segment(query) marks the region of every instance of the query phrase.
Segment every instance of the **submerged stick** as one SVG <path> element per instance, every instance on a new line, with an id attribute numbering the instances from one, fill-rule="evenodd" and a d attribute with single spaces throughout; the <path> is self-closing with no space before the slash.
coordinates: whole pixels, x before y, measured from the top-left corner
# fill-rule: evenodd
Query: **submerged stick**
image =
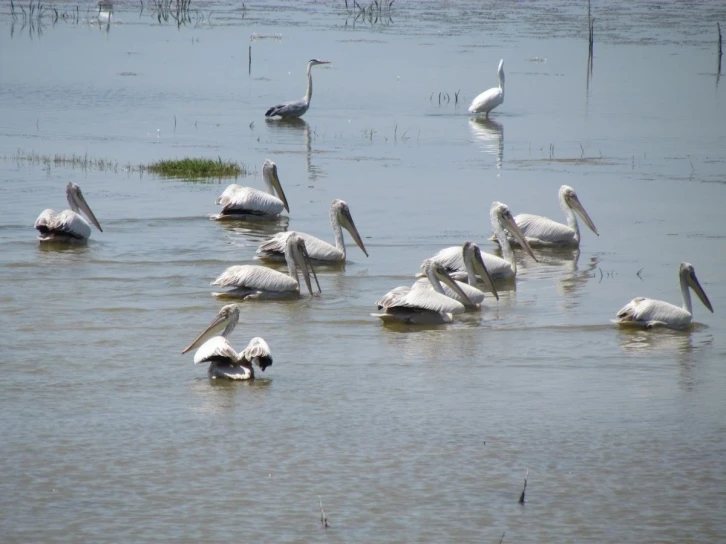
<path id="1" fill-rule="evenodd" d="M 248 54 L 248 75 L 251 75 L 251 64 L 252 60 L 251 49 L 251 44 L 249 45 Z"/>
<path id="2" fill-rule="evenodd" d="M 320 509 L 321 515 L 321 525 L 326 529 L 330 527 L 326 516 L 323 508 L 322 501 L 321 497 L 319 496 Z"/>
<path id="3" fill-rule="evenodd" d="M 506 534 L 506 530 L 502 535 L 500 539 L 499 544 L 503 544 L 502 543 Z"/>
<path id="4" fill-rule="evenodd" d="M 525 502 L 525 493 L 527 485 L 528 475 L 529 470 L 527 469 L 524 481 L 524 485 L 518 502 L 523 505 Z"/>

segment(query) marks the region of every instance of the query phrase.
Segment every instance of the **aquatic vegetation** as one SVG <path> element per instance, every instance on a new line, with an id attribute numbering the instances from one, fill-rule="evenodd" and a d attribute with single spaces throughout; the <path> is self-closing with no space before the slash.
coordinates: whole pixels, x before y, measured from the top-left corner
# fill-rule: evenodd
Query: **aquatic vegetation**
<path id="1" fill-rule="evenodd" d="M 246 175 L 249 173 L 245 165 L 237 163 L 233 161 L 223 161 L 219 156 L 217 160 L 205 158 L 188 158 L 169 160 L 161 160 L 138 168 L 141 170 L 167 177 L 182 178 L 231 177 L 237 177 Z"/>

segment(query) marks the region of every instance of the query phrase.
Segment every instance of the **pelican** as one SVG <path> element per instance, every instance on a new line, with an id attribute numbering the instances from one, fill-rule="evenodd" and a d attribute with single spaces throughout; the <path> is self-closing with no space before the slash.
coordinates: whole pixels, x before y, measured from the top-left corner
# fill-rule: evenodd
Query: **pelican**
<path id="1" fill-rule="evenodd" d="M 485 293 L 476 287 L 477 275 L 483 280 L 489 290 L 498 301 L 499 297 L 487 268 L 482 258 L 482 254 L 479 248 L 475 243 L 466 241 L 460 249 L 459 247 L 447 248 L 457 250 L 465 268 L 468 284 L 455 280 L 461 291 L 465 293 L 468 300 L 474 303 L 474 307 L 468 306 L 466 301 L 447 285 L 443 285 L 444 294 L 467 306 L 467 309 L 480 309 L 485 297 Z M 414 283 L 413 288 L 423 288 L 434 289 L 434 287 L 427 277 L 422 277 Z M 437 260 L 446 269 L 446 264 Z M 435 257 L 431 259 L 435 261 Z"/>
<path id="2" fill-rule="evenodd" d="M 567 226 L 556 222 L 546 217 L 529 214 L 518 214 L 514 219 L 530 245 L 534 247 L 579 247 L 580 239 L 580 233 L 575 211 L 580 216 L 594 233 L 600 236 L 593 222 L 580 202 L 575 190 L 571 186 L 563 185 L 559 191 L 559 198 L 561 207 L 567 217 Z M 519 241 L 512 239 L 510 232 L 509 242 L 517 246 Z M 494 236 L 489 239 L 499 242 Z"/>
<path id="3" fill-rule="evenodd" d="M 363 252 L 368 257 L 367 251 L 355 225 L 347 203 L 336 198 L 330 205 L 330 219 L 335 239 L 335 246 L 305 233 L 296 233 L 304 239 L 309 256 L 314 261 L 329 264 L 346 263 L 346 249 L 343 237 L 342 228 L 346 229 Z M 286 240 L 293 232 L 281 232 L 259 246 L 256 253 L 256 258 L 266 261 L 279 261 L 283 259 Z"/>
<path id="4" fill-rule="evenodd" d="M 323 64 L 330 64 L 330 61 L 325 61 L 317 59 L 311 59 L 307 65 L 307 72 L 308 84 L 305 96 L 300 100 L 295 100 L 270 107 L 265 114 L 266 117 L 280 116 L 282 118 L 298 118 L 305 114 L 309 108 L 312 95 L 312 79 L 311 70 L 313 66 Z"/>
<path id="5" fill-rule="evenodd" d="M 427 259 L 422 265 L 426 277 L 433 287 L 433 291 L 417 283 L 412 287 L 401 286 L 394 289 L 376 301 L 377 309 L 383 309 L 383 313 L 370 315 L 380 318 L 384 322 L 395 322 L 411 324 L 438 324 L 449 323 L 453 321 L 453 315 L 465 312 L 466 308 L 464 304 L 446 295 L 440 282 L 446 283 L 470 307 L 475 305 L 468 297 L 440 264 Z"/>
<path id="6" fill-rule="evenodd" d="M 504 89 L 505 77 L 503 67 L 503 59 L 501 59 L 498 68 L 498 87 L 494 87 L 487 90 L 478 95 L 472 102 L 468 111 L 475 114 L 484 113 L 487 117 L 489 112 L 504 102 Z"/>
<path id="7" fill-rule="evenodd" d="M 79 186 L 73 182 L 69 182 L 66 188 L 67 199 L 71 210 L 64 210 L 58 213 L 51 209 L 44 210 L 36 220 L 34 226 L 40 233 L 39 239 L 42 243 L 47 241 L 85 243 L 91 234 L 91 226 L 78 212 L 83 211 L 99 231 L 103 232 L 100 224 L 91 210 L 84 197 Z"/>
<path id="8" fill-rule="evenodd" d="M 208 327 L 203 330 L 192 343 L 183 350 L 183 354 L 201 345 L 195 354 L 194 359 L 195 364 L 209 363 L 208 374 L 211 379 L 224 378 L 235 380 L 242 380 L 255 379 L 253 363 L 264 372 L 273 362 L 269 347 L 265 340 L 259 337 L 252 338 L 246 348 L 239 354 L 232 348 L 227 339 L 235 327 L 239 319 L 239 308 L 232 303 L 223 307 Z M 202 342 L 212 334 L 216 333 L 220 327 L 225 327 L 220 334 Z"/>
<path id="9" fill-rule="evenodd" d="M 675 329 L 683 329 L 688 327 L 692 324 L 693 316 L 691 298 L 689 288 L 692 288 L 705 307 L 713 313 L 713 308 L 708 298 L 700 284 L 696 276 L 694 268 L 690 263 L 682 262 L 679 269 L 680 284 L 683 303 L 682 309 L 668 302 L 641 297 L 634 298 L 616 314 L 615 323 L 625 325 L 636 325 L 648 328 L 656 326 L 663 326 Z"/>
<path id="10" fill-rule="evenodd" d="M 298 265 L 301 269 L 309 294 L 313 296 L 308 266 L 309 262 L 305 241 L 297 233 L 291 232 L 287 238 L 284 253 L 290 275 L 259 265 L 242 265 L 229 267 L 215 280 L 210 284 L 225 287 L 231 287 L 231 290 L 221 293 L 212 293 L 216 297 L 251 299 L 258 300 L 300 298 L 300 286 L 298 274 Z M 319 293 L 321 292 L 315 271 L 310 265 Z"/>
<path id="11" fill-rule="evenodd" d="M 496 201 L 490 207 L 490 219 L 495 235 L 501 246 L 503 258 L 484 252 L 480 253 L 484 264 L 492 279 L 499 280 L 515 279 L 517 271 L 517 266 L 514 254 L 510 242 L 504 229 L 508 230 L 532 258 L 537 261 L 529 244 L 515 222 L 507 205 Z M 463 279 L 466 273 L 466 264 L 462 257 L 462 253 L 458 246 L 453 246 L 441 250 L 430 258 L 444 265 L 454 278 Z"/>
<path id="12" fill-rule="evenodd" d="M 212 219 L 246 218 L 276 219 L 284 209 L 289 212 L 289 206 L 279 180 L 276 164 L 267 158 L 263 165 L 262 171 L 266 192 L 248 187 L 243 187 L 237 184 L 230 184 L 216 200 L 216 204 L 223 206 L 221 213 Z"/>

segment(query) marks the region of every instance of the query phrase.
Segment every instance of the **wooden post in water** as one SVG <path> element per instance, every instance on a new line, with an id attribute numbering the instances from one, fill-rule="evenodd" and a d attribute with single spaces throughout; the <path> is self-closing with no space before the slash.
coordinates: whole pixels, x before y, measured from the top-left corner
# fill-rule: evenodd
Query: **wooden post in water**
<path id="1" fill-rule="evenodd" d="M 251 45 L 250 43 L 248 50 L 248 75 L 251 75 L 251 64 L 252 60 L 251 49 Z"/>

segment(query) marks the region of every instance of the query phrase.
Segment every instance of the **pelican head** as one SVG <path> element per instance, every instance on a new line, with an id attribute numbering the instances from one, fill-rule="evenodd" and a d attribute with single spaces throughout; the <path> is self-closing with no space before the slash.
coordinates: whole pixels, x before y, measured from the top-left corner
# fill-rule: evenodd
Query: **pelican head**
<path id="1" fill-rule="evenodd" d="M 560 200 L 563 202 L 578 214 L 587 225 L 595 234 L 599 236 L 599 234 L 593 222 L 580 202 L 575 190 L 571 187 L 566 185 L 562 185 L 559 192 Z"/>
<path id="2" fill-rule="evenodd" d="M 322 60 L 314 58 L 310 60 L 308 64 L 308 68 L 311 68 L 312 66 L 324 64 L 329 64 L 332 62 L 330 61 Z"/>
<path id="3" fill-rule="evenodd" d="M 66 194 L 71 210 L 77 213 L 79 210 L 83 211 L 87 218 L 97 227 L 99 231 L 103 232 L 101 226 L 86 201 L 79 186 L 73 182 L 69 182 L 66 188 Z"/>
<path id="4" fill-rule="evenodd" d="M 525 250 L 529 256 L 537 262 L 538 261 L 524 235 L 521 231 L 507 205 L 498 201 L 494 201 L 490 211 L 492 222 L 497 221 L 501 227 L 507 230 Z M 583 208 L 582 213 L 585 213 Z"/>
<path id="5" fill-rule="evenodd" d="M 690 263 L 682 262 L 679 269 L 679 274 L 682 285 L 683 282 L 693 290 L 706 308 L 713 313 L 714 311 L 712 306 L 705 292 L 701 286 L 696 276 L 694 267 Z"/>
<path id="6" fill-rule="evenodd" d="M 349 207 L 345 201 L 337 199 L 334 199 L 331 205 L 331 211 L 337 218 L 341 226 L 349 232 L 359 247 L 368 258 L 368 254 L 363 242 L 354 223 Z"/>
<path id="7" fill-rule="evenodd" d="M 322 292 L 309 256 L 304 239 L 296 232 L 292 232 L 287 238 L 285 250 L 286 258 L 290 265 L 299 267 L 302 272 L 304 280 L 311 297 L 314 296 L 311 284 L 310 273 L 311 271 L 318 289 L 318 295 Z M 297 269 L 295 268 L 290 271 L 297 278 Z"/>
<path id="8" fill-rule="evenodd" d="M 444 283 L 448 286 L 464 301 L 464 306 L 476 306 L 462 290 L 454 279 L 449 275 L 444 266 L 430 259 L 425 259 L 422 264 L 421 267 L 429 281 L 434 285 L 438 282 Z"/>
<path id="9" fill-rule="evenodd" d="M 276 164 L 272 160 L 266 159 L 263 165 L 263 179 L 273 187 L 279 198 L 282 202 L 285 209 L 289 214 L 289 206 L 279 180 L 277 168 Z"/>
<path id="10" fill-rule="evenodd" d="M 232 332 L 239 319 L 239 309 L 237 305 L 233 304 L 229 304 L 221 308 L 217 315 L 207 327 L 197 336 L 193 342 L 182 351 L 183 354 L 199 346 L 205 341 L 214 336 L 220 335 L 224 337 Z"/>
<path id="11" fill-rule="evenodd" d="M 490 292 L 499 300 L 498 293 L 491 278 L 483 260 L 480 249 L 477 244 L 468 241 L 463 244 L 463 256 L 464 262 L 471 262 L 473 265 L 475 273 L 479 276 L 486 285 Z"/>

